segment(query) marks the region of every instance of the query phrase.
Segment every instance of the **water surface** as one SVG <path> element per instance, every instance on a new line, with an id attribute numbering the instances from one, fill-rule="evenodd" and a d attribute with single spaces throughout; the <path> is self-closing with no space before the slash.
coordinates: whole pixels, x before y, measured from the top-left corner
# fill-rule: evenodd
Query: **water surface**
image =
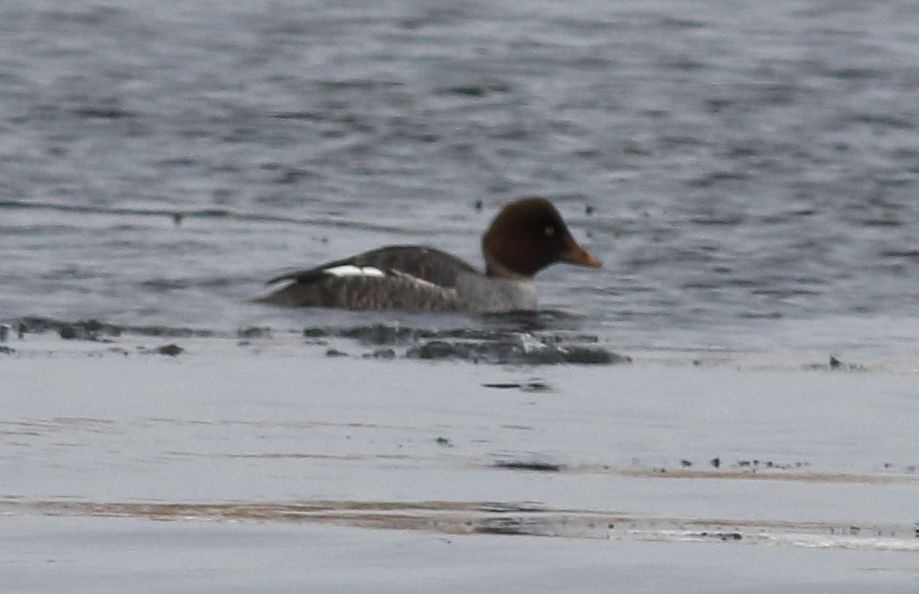
<path id="1" fill-rule="evenodd" d="M 730 2 L 426 2 L 5 0 L 0 7 L 0 312 L 0 370 L 4 409 L 0 424 L 0 580 L 23 592 L 125 592 L 142 583 L 150 592 L 302 591 L 607 591 L 611 582 L 624 588 L 675 592 L 916 591 L 917 416 L 919 227 L 918 8 L 905 0 L 865 3 L 828 1 Z M 503 203 L 533 193 L 555 201 L 578 239 L 605 263 L 598 271 L 558 265 L 538 276 L 541 311 L 513 316 L 424 315 L 281 309 L 251 303 L 272 276 L 386 244 L 424 242 L 479 264 L 479 235 Z"/>
<path id="2" fill-rule="evenodd" d="M 300 328 L 316 321 L 316 313 L 276 311 L 246 304 L 273 274 L 384 244 L 417 242 L 444 248 L 478 264 L 478 236 L 502 203 L 524 194 L 545 194 L 556 202 L 580 239 L 606 263 L 602 271 L 555 267 L 539 277 L 543 306 L 583 316 L 592 331 L 616 343 L 747 346 L 765 337 L 766 350 L 807 345 L 811 327 L 842 329 L 830 340 L 872 344 L 878 327 L 900 326 L 919 312 L 917 221 L 917 105 L 919 42 L 911 26 L 917 10 L 910 2 L 883 2 L 855 11 L 847 3 L 782 1 L 765 7 L 714 1 L 689 7 L 675 2 L 552 3 L 302 2 L 13 2 L 0 7 L 4 41 L 0 54 L 0 234 L 4 245 L 2 314 L 9 319 L 26 315 L 227 330 L 253 325 Z M 884 333 L 881 342 L 897 343 L 897 334 Z"/>

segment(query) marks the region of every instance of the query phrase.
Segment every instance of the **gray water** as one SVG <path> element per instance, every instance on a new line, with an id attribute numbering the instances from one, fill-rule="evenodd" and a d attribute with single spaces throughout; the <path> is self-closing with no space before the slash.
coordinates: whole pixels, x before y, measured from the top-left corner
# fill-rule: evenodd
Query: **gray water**
<path id="1" fill-rule="evenodd" d="M 557 266 L 537 280 L 542 306 L 566 319 L 562 327 L 594 333 L 606 344 L 681 347 L 687 344 L 844 347 L 872 345 L 893 350 L 913 345 L 919 302 L 919 182 L 919 5 L 909 1 L 641 2 L 341 2 L 4 0 L 0 10 L 0 319 L 26 316 L 229 331 L 257 324 L 281 330 L 368 320 L 353 314 L 278 310 L 248 303 L 274 274 L 390 243 L 426 243 L 479 263 L 479 235 L 501 204 L 522 195 L 543 194 L 556 202 L 578 239 L 605 263 L 600 271 Z M 433 323 L 449 327 L 490 323 L 455 317 Z"/>

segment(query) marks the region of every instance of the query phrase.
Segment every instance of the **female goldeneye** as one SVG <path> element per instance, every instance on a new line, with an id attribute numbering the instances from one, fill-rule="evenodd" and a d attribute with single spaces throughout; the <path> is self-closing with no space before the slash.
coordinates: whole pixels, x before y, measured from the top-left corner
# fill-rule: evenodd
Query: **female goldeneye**
<path id="1" fill-rule="evenodd" d="M 356 310 L 391 309 L 414 311 L 444 311 L 501 312 L 535 310 L 537 304 L 531 281 L 534 275 L 543 268 L 560 261 L 598 268 L 601 263 L 575 241 L 557 210 L 544 198 L 530 197 L 505 205 L 481 239 L 486 269 L 483 274 L 461 259 L 433 248 L 418 246 L 387 246 L 307 270 L 278 276 L 268 282 L 291 281 L 287 285 L 257 301 L 286 306 L 347 308 Z"/>

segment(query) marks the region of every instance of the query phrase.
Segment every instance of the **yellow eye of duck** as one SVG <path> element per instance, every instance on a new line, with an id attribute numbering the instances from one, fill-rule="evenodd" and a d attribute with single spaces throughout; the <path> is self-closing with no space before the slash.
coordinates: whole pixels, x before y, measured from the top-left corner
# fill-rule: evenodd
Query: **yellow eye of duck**
<path id="1" fill-rule="evenodd" d="M 551 225 L 549 225 L 545 227 L 544 231 L 546 236 L 551 238 L 555 236 L 556 231 L 555 227 Z"/>

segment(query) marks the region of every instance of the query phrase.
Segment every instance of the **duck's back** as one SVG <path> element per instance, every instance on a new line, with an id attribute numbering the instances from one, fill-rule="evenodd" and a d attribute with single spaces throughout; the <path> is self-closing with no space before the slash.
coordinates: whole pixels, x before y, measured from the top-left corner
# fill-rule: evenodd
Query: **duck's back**
<path id="1" fill-rule="evenodd" d="M 418 246 L 388 246 L 306 270 L 282 275 L 269 282 L 291 281 L 289 284 L 259 300 L 270 304 L 305 307 L 331 307 L 353 309 L 396 309 L 422 311 L 448 311 L 466 308 L 457 291 L 458 279 L 462 276 L 479 274 L 472 266 L 460 259 L 439 250 Z"/>

